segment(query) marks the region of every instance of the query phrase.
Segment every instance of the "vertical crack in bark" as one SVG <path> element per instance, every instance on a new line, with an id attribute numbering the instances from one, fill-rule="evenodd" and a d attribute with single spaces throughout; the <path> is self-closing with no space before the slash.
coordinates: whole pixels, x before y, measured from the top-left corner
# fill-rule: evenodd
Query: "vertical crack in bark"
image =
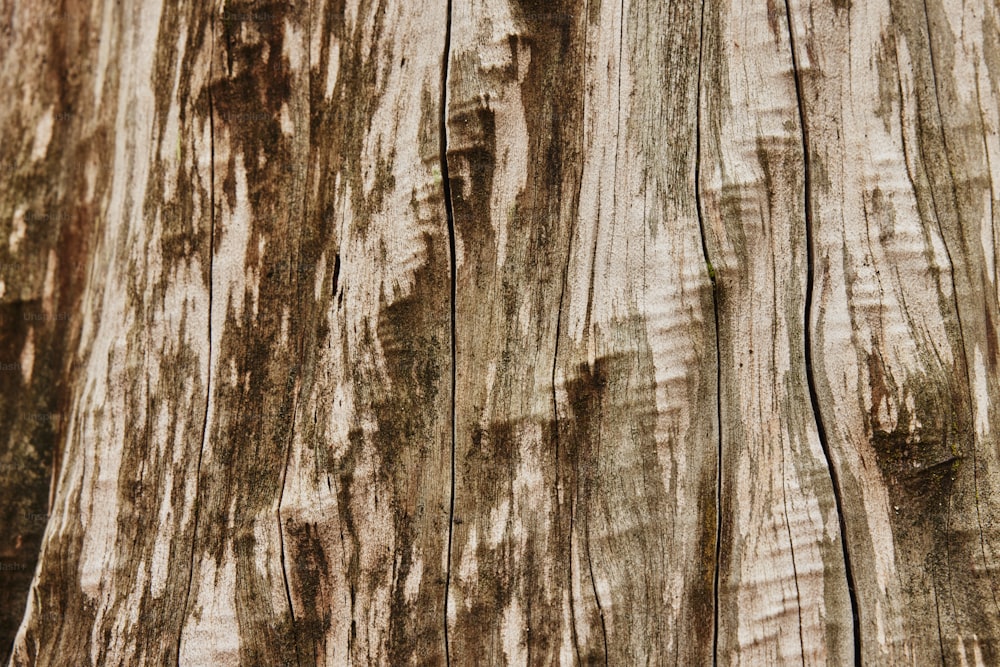
<path id="1" fill-rule="evenodd" d="M 580 641 L 577 629 L 573 577 L 573 561 L 574 553 L 573 540 L 577 490 L 579 477 L 576 464 L 573 464 L 573 501 L 564 493 L 560 496 L 558 491 L 565 491 L 558 486 L 561 480 L 560 441 L 560 427 L 556 383 L 556 374 L 561 333 L 561 318 L 575 236 L 579 217 L 578 207 L 569 223 L 566 261 L 564 265 L 557 318 L 551 380 L 552 384 L 553 417 L 557 488 L 557 510 L 561 508 L 561 502 L 564 498 L 569 510 L 567 533 L 566 552 L 568 557 L 567 574 L 570 626 L 577 663 L 582 664 L 580 653 Z M 583 57 L 582 62 L 585 70 L 587 60 L 587 46 L 586 25 L 584 21 L 583 36 Z M 580 94 L 580 119 L 586 116 L 586 94 Z M 582 17 L 589 16 L 590 0 L 584 0 Z M 587 308 L 589 325 L 590 303 Z M 577 191 L 577 203 L 580 195 Z"/>
<path id="2" fill-rule="evenodd" d="M 840 537 L 849 597 L 851 607 L 855 665 L 862 665 L 862 652 L 859 610 L 855 582 L 848 544 L 841 486 L 838 472 L 834 465 L 820 407 L 813 370 L 811 328 L 812 300 L 815 273 L 813 243 L 813 223 L 811 203 L 811 170 L 810 166 L 808 132 L 800 71 L 796 47 L 790 0 L 785 0 L 786 17 L 794 85 L 800 126 L 803 155 L 803 185 L 807 267 L 804 301 L 804 318 L 803 325 L 805 366 L 807 385 L 818 436 L 830 476 L 834 501 L 837 512 Z"/>
<path id="3" fill-rule="evenodd" d="M 563 500 L 565 493 L 561 471 L 560 446 L 560 425 L 556 382 L 556 378 L 561 330 L 561 319 L 567 283 L 574 228 L 571 220 L 566 261 L 563 269 L 560 296 L 558 304 L 551 376 L 553 421 L 553 438 L 555 454 L 556 501 L 557 525 L 562 529 L 561 513 Z M 572 559 L 573 507 L 570 506 L 568 531 L 566 535 L 569 563 L 567 580 L 569 595 L 569 606 L 570 626 L 577 662 L 581 663 L 578 634 L 576 628 L 575 608 L 573 594 Z M 574 480 L 574 492 L 576 484 Z"/>
<path id="4" fill-rule="evenodd" d="M 596 605 L 598 609 L 601 627 L 604 651 L 604 661 L 605 667 L 609 666 L 607 633 L 605 619 L 604 610 L 597 592 L 596 583 L 594 576 L 592 560 L 590 549 L 590 532 L 589 511 L 585 527 L 585 552 L 591 583 Z"/>
<path id="5" fill-rule="evenodd" d="M 793 578 L 796 596 L 798 625 L 798 631 L 800 643 L 800 650 L 801 664 L 805 667 L 806 662 L 805 658 L 806 652 L 803 627 L 802 614 L 802 599 L 798 576 L 793 536 L 788 518 L 789 512 L 785 485 L 782 483 L 782 490 L 784 513 L 784 521 L 789 542 L 790 553 L 793 573 Z M 782 455 L 781 459 L 782 479 L 786 480 L 785 467 L 786 462 L 784 444 L 781 450 Z"/>
<path id="6" fill-rule="evenodd" d="M 193 515 L 194 515 L 191 542 L 191 551 L 189 565 L 189 579 L 184 598 L 178 632 L 176 655 L 176 667 L 181 667 L 180 658 L 180 650 L 191 590 L 193 585 L 199 516 L 199 490 L 203 455 L 208 433 L 208 422 L 211 396 L 212 360 L 213 347 L 212 330 L 214 242 L 216 221 L 215 214 L 216 195 L 215 190 L 214 118 L 214 105 L 212 91 L 214 72 L 215 38 L 215 17 L 213 8 L 210 20 L 210 29 L 211 40 L 207 94 L 209 125 L 209 147 L 210 151 L 209 214 L 210 224 L 209 235 L 208 282 L 208 313 L 207 330 L 208 354 L 206 380 L 206 402 L 203 417 L 202 434 L 196 467 Z"/>
<path id="7" fill-rule="evenodd" d="M 619 53 L 617 79 L 616 147 L 612 186 L 613 192 L 612 217 L 617 213 L 618 162 L 620 154 L 621 114 L 621 75 L 623 64 L 625 24 L 625 2 L 621 0 L 619 8 Z M 609 650 L 604 607 L 601 602 L 595 580 L 590 543 L 590 510 L 589 505 L 590 489 L 587 488 L 587 503 L 584 508 L 584 554 L 587 564 L 591 587 L 600 622 L 604 652 L 604 663 L 606 667 L 609 663 Z M 596 270 L 596 258 L 599 242 L 599 234 L 600 216 L 598 216 L 593 236 L 588 296 L 584 327 L 585 339 L 591 341 L 590 332 L 591 330 Z M 579 490 L 579 481 L 575 492 L 578 498 Z"/>
<path id="8" fill-rule="evenodd" d="M 704 28 L 705 4 L 703 0 L 701 8 L 695 118 L 694 194 L 703 254 L 711 283 L 715 339 L 717 451 L 715 512 L 716 514 L 715 557 L 713 579 L 713 611 L 712 656 L 713 665 L 718 665 L 719 604 L 722 516 L 722 433 L 721 356 L 719 320 L 718 287 L 715 272 L 709 256 L 700 188 L 701 166 L 701 110 L 702 78 L 705 32 Z"/>
<path id="9" fill-rule="evenodd" d="M 619 8 L 619 53 L 617 77 L 617 88 L 616 145 L 612 187 L 612 218 L 617 214 L 618 167 L 620 155 L 622 70 L 624 65 L 625 1 L 621 0 Z M 603 642 L 605 667 L 609 664 L 609 650 L 605 612 L 598 593 L 593 567 L 590 540 L 590 510 L 589 506 L 590 492 L 588 487 L 587 492 L 587 504 L 584 509 L 585 522 L 584 533 L 584 553 L 587 563 L 592 590 L 599 617 Z M 591 259 L 590 281 L 585 324 L 585 334 L 587 341 L 591 340 L 590 333 L 596 269 L 596 257 L 598 248 L 600 217 L 598 215 L 597 227 L 594 231 Z"/>
<path id="10" fill-rule="evenodd" d="M 450 488 L 444 602 L 443 632 L 444 636 L 446 665 L 450 667 L 450 653 L 448 623 L 456 488 L 456 462 L 457 420 L 456 396 L 457 384 L 457 326 L 456 322 L 457 300 L 457 269 L 455 223 L 447 156 L 448 146 L 448 86 L 450 59 L 452 20 L 452 0 L 447 0 L 445 34 L 441 74 L 439 134 L 440 165 L 448 233 L 450 284 L 451 391 L 450 402 L 451 437 L 450 460 Z"/>
<path id="11" fill-rule="evenodd" d="M 298 399 L 301 386 L 297 378 L 291 414 L 291 421 L 289 440 L 281 480 L 281 484 L 276 513 L 278 525 L 278 531 L 280 551 L 280 560 L 283 583 L 293 630 L 294 643 L 296 654 L 296 664 L 301 665 L 301 658 L 299 654 L 299 644 L 295 635 L 295 626 L 296 620 L 290 591 L 283 526 L 281 511 L 291 453 L 294 443 L 294 436 L 296 421 Z"/>
<path id="12" fill-rule="evenodd" d="M 941 624 L 941 620 L 939 598 L 937 591 L 936 585 L 932 580 L 932 591 L 934 599 L 937 635 L 942 665 L 946 664 L 945 658 L 946 654 Z"/>
<path id="13" fill-rule="evenodd" d="M 296 665 L 302 665 L 296 629 L 296 620 L 290 590 L 282 516 L 281 511 L 292 450 L 294 446 L 294 439 L 299 399 L 301 395 L 301 379 L 300 366 L 296 366 L 289 438 L 281 479 L 281 483 L 276 511 L 280 551 L 280 560 L 283 583 L 292 627 L 292 633 L 296 656 Z M 308 224 L 308 185 L 303 190 L 301 205 L 303 230 Z M 306 22 L 306 44 L 312 44 L 312 7 L 310 2 L 308 13 L 309 18 Z M 312 49 L 305 49 L 305 72 L 312 73 Z M 302 272 L 297 270 L 294 273 L 294 295 L 300 295 L 299 282 Z M 334 297 L 336 290 L 336 283 L 340 265 L 339 252 L 336 257 L 334 269 Z M 312 93 L 311 86 L 311 76 L 307 76 L 307 86 L 306 97 L 311 110 Z M 298 359 L 301 364 L 305 352 L 300 338 L 298 346 Z M 301 236 L 296 236 L 296 258 L 301 256 Z M 308 138 L 307 145 L 311 142 L 311 128 L 307 125 Z M 305 177 L 308 184 L 308 164 Z M 312 117 L 310 112 L 306 117 Z"/>

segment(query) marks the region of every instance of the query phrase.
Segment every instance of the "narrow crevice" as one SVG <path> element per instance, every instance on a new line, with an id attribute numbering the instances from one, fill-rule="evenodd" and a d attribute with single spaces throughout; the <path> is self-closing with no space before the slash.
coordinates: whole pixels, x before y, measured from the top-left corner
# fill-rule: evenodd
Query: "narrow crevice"
<path id="1" fill-rule="evenodd" d="M 291 412 L 292 422 L 290 426 L 289 443 L 286 449 L 286 456 L 282 474 L 280 491 L 276 511 L 280 551 L 280 560 L 283 583 L 293 631 L 293 636 L 296 654 L 296 664 L 301 666 L 301 658 L 299 654 L 299 643 L 295 635 L 296 620 L 289 583 L 284 534 L 284 525 L 282 520 L 281 511 L 292 448 L 294 447 L 295 427 L 299 388 L 295 389 L 295 398 Z"/>
<path id="2" fill-rule="evenodd" d="M 603 641 L 604 653 L 604 666 L 608 667 L 609 663 L 609 651 L 604 610 L 599 597 L 596 585 L 596 581 L 594 575 L 590 546 L 589 516 L 585 530 L 585 552 L 595 603 L 598 609 Z"/>
<path id="3" fill-rule="evenodd" d="M 580 638 L 577 630 L 576 613 L 576 600 L 574 596 L 573 577 L 573 558 L 574 554 L 573 541 L 575 503 L 569 506 L 568 546 L 567 549 L 570 563 L 567 568 L 567 577 L 569 588 L 568 596 L 569 602 L 569 609 L 571 629 L 571 634 L 574 645 L 574 649 L 578 665 L 582 663 L 580 651 Z M 575 487 L 577 474 L 574 474 L 574 485 Z"/>
<path id="4" fill-rule="evenodd" d="M 566 578 L 568 589 L 569 622 L 577 664 L 582 664 L 580 649 L 580 637 L 577 629 L 576 606 L 573 583 L 574 539 L 576 503 L 579 484 L 578 459 L 575 455 L 571 460 L 573 501 L 562 488 L 557 488 L 557 501 L 564 499 L 569 511 L 567 531 L 567 557 Z M 569 222 L 567 250 L 566 259 L 563 270 L 556 330 L 551 381 L 552 385 L 553 419 L 555 437 L 557 485 L 562 480 L 560 452 L 560 426 L 556 382 L 556 375 L 561 335 L 561 322 L 570 265 L 579 216 L 577 210 Z M 588 297 L 585 331 L 589 331 L 591 305 L 589 299 L 592 295 L 593 275 L 592 263 L 590 289 Z M 587 110 L 586 94 L 580 94 L 580 118 L 585 119 Z M 584 34 L 582 63 L 587 63 L 588 42 Z M 590 0 L 584 0 L 582 16 L 589 16 Z M 576 193 L 578 208 L 580 191 Z M 556 504 L 561 512 L 562 503 Z"/>
<path id="5" fill-rule="evenodd" d="M 444 600 L 444 616 L 443 620 L 446 666 L 450 666 L 450 647 L 448 627 L 449 601 L 451 578 L 456 486 L 456 460 L 457 422 L 456 396 L 457 386 L 457 326 L 456 321 L 457 299 L 457 268 L 455 223 L 447 155 L 448 149 L 448 88 L 451 42 L 452 18 L 452 0 L 447 0 L 445 34 L 440 86 L 439 145 L 439 156 L 448 233 L 450 284 L 450 350 L 451 354 L 450 403 L 451 438 L 450 459 L 450 490 Z"/>
<path id="6" fill-rule="evenodd" d="M 562 526 L 561 516 L 562 508 L 561 499 L 565 497 L 563 479 L 561 472 L 560 445 L 560 424 L 556 381 L 563 306 L 567 284 L 570 256 L 572 250 L 573 228 L 572 223 L 568 237 L 570 241 L 562 274 L 562 281 L 557 313 L 551 377 L 551 392 L 553 416 L 553 439 L 555 451 L 556 501 L 557 525 Z M 569 587 L 569 606 L 570 626 L 577 663 L 581 664 L 579 641 L 576 625 L 576 617 L 572 583 L 572 562 L 573 508 L 570 507 L 569 520 L 566 544 L 570 562 L 567 568 L 567 583 Z"/>
<path id="7" fill-rule="evenodd" d="M 289 454 L 287 455 L 282 480 L 282 485 L 278 503 L 277 514 L 280 549 L 280 558 L 283 582 L 290 616 L 293 626 L 296 622 L 288 580 L 285 544 L 283 530 L 283 523 L 281 517 L 281 504 L 283 497 L 285 485 L 285 476 L 287 475 L 288 459 L 290 457 L 291 445 L 288 449 Z"/>
<path id="8" fill-rule="evenodd" d="M 782 489 L 784 513 L 784 522 L 788 539 L 796 597 L 796 607 L 798 622 L 798 631 L 800 643 L 800 650 L 801 664 L 805 667 L 806 661 L 805 662 L 806 650 L 804 636 L 802 616 L 802 599 L 797 569 L 797 564 L 794 545 L 794 541 L 788 518 L 789 513 L 785 486 L 782 484 Z M 787 479 L 785 469 L 785 455 L 784 444 L 782 444 L 782 458 L 781 465 L 782 479 Z"/>
<path id="9" fill-rule="evenodd" d="M 625 2 L 621 0 L 619 7 L 619 44 L 617 81 L 617 109 L 615 142 L 616 146 L 612 185 L 612 215 L 617 215 L 618 169 L 620 155 L 622 71 L 624 66 Z M 584 514 L 585 527 L 584 532 L 585 554 L 592 591 L 598 611 L 601 629 L 604 653 L 604 663 L 605 667 L 609 664 L 609 650 L 605 612 L 599 597 L 594 574 L 590 543 L 589 488 Z M 586 341 L 590 342 L 596 270 L 596 261 L 599 237 L 600 218 L 598 217 L 593 234 L 589 287 L 584 329 Z M 596 350 L 588 344 L 589 348 L 596 354 Z"/>
<path id="10" fill-rule="evenodd" d="M 288 564 L 285 544 L 284 525 L 281 509 L 283 504 L 292 451 L 295 446 L 295 437 L 302 387 L 301 364 L 295 364 L 294 375 L 288 441 L 276 511 L 280 551 L 280 560 L 282 577 L 291 625 L 291 633 L 295 651 L 296 665 L 301 666 L 302 662 L 296 617 L 290 589 Z M 302 229 L 306 229 L 309 221 L 309 202 L 308 187 L 293 174 L 293 184 L 302 184 L 301 215 Z M 305 358 L 305 334 L 299 333 L 296 358 L 300 361 Z M 302 277 L 301 271 L 295 271 L 291 279 L 293 294 L 301 294 L 300 285 Z M 336 284 L 340 268 L 340 257 L 338 252 L 335 259 L 333 280 L 334 288 L 332 296 L 336 296 Z M 311 14 L 306 23 L 306 43 L 311 43 L 313 27 Z M 295 235 L 295 257 L 301 257 L 302 245 L 302 236 Z M 312 59 L 311 50 L 307 49 L 305 55 L 307 72 L 312 70 Z M 307 85 L 306 98 L 311 109 L 312 91 L 311 82 Z M 309 181 L 308 167 L 304 174 L 305 184 Z M 311 132 L 307 131 L 307 147 L 311 141 Z M 299 300 L 299 307 L 308 302 Z"/>
<path id="11" fill-rule="evenodd" d="M 935 609 L 935 615 L 938 643 L 941 659 L 942 666 L 946 665 L 945 658 L 946 654 L 945 649 L 942 629 L 941 624 L 941 618 L 939 598 L 935 584 L 932 581 L 932 591 L 934 599 Z"/>
<path id="12" fill-rule="evenodd" d="M 206 380 L 206 400 L 202 426 L 202 431 L 194 482 L 194 492 L 193 523 L 189 564 L 189 578 L 183 604 L 177 641 L 176 656 L 176 667 L 181 667 L 180 658 L 181 645 L 194 576 L 200 511 L 199 502 L 200 483 L 203 455 L 208 434 L 208 422 L 211 403 L 213 359 L 213 342 L 212 323 L 214 278 L 213 274 L 214 256 L 214 242 L 216 223 L 216 215 L 214 127 L 214 104 L 212 92 L 212 86 L 214 82 L 215 30 L 215 19 L 213 10 L 210 29 L 212 44 L 210 50 L 207 96 L 209 123 L 210 157 L 209 207 L 210 227 L 209 231 L 207 340 L 208 354 Z"/>
<path id="13" fill-rule="evenodd" d="M 848 543 L 842 492 L 838 471 L 834 466 L 817 391 L 813 367 L 811 330 L 812 300 L 814 287 L 815 265 L 813 246 L 814 235 L 812 209 L 811 168 L 805 106 L 791 10 L 789 0 L 785 0 L 786 17 L 793 77 L 801 135 L 803 162 L 803 176 L 806 259 L 807 263 L 803 322 L 805 366 L 807 385 L 818 436 L 830 476 L 834 501 L 837 513 L 840 538 L 852 616 L 855 665 L 862 665 L 861 629 L 856 587 Z"/>
<path id="14" fill-rule="evenodd" d="M 709 255 L 701 194 L 701 102 L 705 31 L 705 4 L 703 0 L 701 7 L 695 122 L 694 191 L 696 208 L 703 254 L 711 284 L 715 340 L 716 392 L 716 423 L 717 433 L 715 507 L 716 519 L 715 532 L 715 555 L 713 579 L 713 604 L 712 665 L 718 665 L 718 642 L 720 623 L 720 589 L 722 518 L 722 460 L 723 452 L 722 429 L 722 385 L 719 310 L 717 278 Z"/>

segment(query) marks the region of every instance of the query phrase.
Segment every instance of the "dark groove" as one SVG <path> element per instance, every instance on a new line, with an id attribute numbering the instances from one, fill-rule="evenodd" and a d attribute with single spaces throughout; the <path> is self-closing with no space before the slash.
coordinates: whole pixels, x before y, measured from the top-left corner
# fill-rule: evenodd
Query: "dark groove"
<path id="1" fill-rule="evenodd" d="M 585 553 L 587 561 L 589 574 L 592 586 L 592 590 L 596 605 L 598 609 L 602 633 L 604 652 L 604 661 L 605 667 L 609 665 L 609 656 L 606 626 L 604 610 L 597 592 L 593 569 L 590 547 L 589 513 L 585 528 Z"/>
<path id="2" fill-rule="evenodd" d="M 806 665 L 805 657 L 806 651 L 805 647 L 802 617 L 802 600 L 798 576 L 793 537 L 788 518 L 789 514 L 787 500 L 787 495 L 783 484 L 782 490 L 786 532 L 788 537 L 796 596 L 797 607 L 798 629 L 800 644 L 800 651 L 801 663 L 803 667 Z M 785 479 L 785 464 L 784 449 L 782 449 L 782 478 Z"/>
<path id="3" fill-rule="evenodd" d="M 560 515 L 562 510 L 559 500 L 559 493 L 563 490 L 562 483 L 560 452 L 560 426 L 556 382 L 556 374 L 561 334 L 561 318 L 568 277 L 568 273 L 573 237 L 573 226 L 571 221 L 569 237 L 569 246 L 562 274 L 562 282 L 557 313 L 555 337 L 551 377 L 553 421 L 553 437 L 555 452 L 555 468 L 557 500 L 556 507 L 558 525 L 562 526 Z M 567 579 L 569 586 L 569 605 L 570 623 L 577 663 L 581 664 L 579 640 L 576 628 L 575 608 L 572 583 L 572 543 L 574 506 L 570 506 L 569 518 L 567 552 L 570 557 L 570 562 L 567 568 Z"/>
<path id="4" fill-rule="evenodd" d="M 862 663 L 862 653 L 859 608 L 853 571 L 848 545 L 845 516 L 839 475 L 833 463 L 816 387 L 812 361 L 812 344 L 810 327 L 812 310 L 812 296 L 814 285 L 813 221 L 811 203 L 811 176 L 808 133 L 799 65 L 789 0 L 785 0 L 786 17 L 793 75 L 801 133 L 803 161 L 804 217 L 805 221 L 807 265 L 803 329 L 804 333 L 804 350 L 806 377 L 810 400 L 820 442 L 830 475 L 834 500 L 837 511 L 840 537 L 852 616 L 854 644 L 854 664 L 859 667 Z"/>
<path id="5" fill-rule="evenodd" d="M 301 376 L 296 365 L 294 389 L 287 449 L 281 480 L 281 484 L 276 511 L 280 550 L 280 558 L 282 575 L 292 628 L 292 640 L 294 644 L 297 665 L 302 665 L 294 608 L 290 591 L 284 534 L 284 526 L 281 515 L 281 509 L 284 497 L 291 454 L 295 441 L 295 428 L 297 423 L 298 405 L 301 394 Z M 308 185 L 303 187 L 302 210 L 302 228 L 306 229 L 308 222 Z M 310 2 L 310 18 L 306 23 L 306 44 L 311 43 L 312 33 L 311 6 Z M 336 293 L 336 283 L 340 267 L 340 257 L 338 252 L 335 259 L 334 274 L 334 296 Z M 301 272 L 296 271 L 292 277 L 295 293 L 298 294 L 301 276 Z M 303 348 L 304 342 L 301 337 L 298 341 L 298 359 L 303 359 L 305 355 Z M 306 51 L 306 72 L 312 70 L 311 50 Z M 301 236 L 296 236 L 296 257 L 301 256 Z M 306 93 L 311 106 L 312 95 L 311 84 Z M 308 167 L 304 177 L 308 183 Z"/>
<path id="6" fill-rule="evenodd" d="M 457 330 L 456 318 L 457 286 L 456 241 L 454 214 L 447 157 L 448 145 L 447 127 L 448 109 L 448 85 L 450 58 L 452 19 L 452 0 L 447 0 L 444 51 L 442 63 L 440 94 L 439 137 L 440 164 L 445 210 L 447 220 L 449 251 L 450 289 L 451 385 L 451 441 L 450 464 L 450 491 L 443 622 L 446 666 L 450 666 L 450 652 L 448 626 L 448 604 L 450 591 L 456 484 L 456 449 L 457 433 L 456 404 L 457 372 L 456 368 Z"/>
<path id="7" fill-rule="evenodd" d="M 200 509 L 198 500 L 202 462 L 206 439 L 211 397 L 212 361 L 212 319 L 214 276 L 213 278 L 216 194 L 215 189 L 214 120 L 214 105 L 212 93 L 214 70 L 214 60 L 216 39 L 215 34 L 215 18 L 213 9 L 210 28 L 211 40 L 207 94 L 210 135 L 210 181 L 209 185 L 210 199 L 210 221 L 208 275 L 208 321 L 207 325 L 208 343 L 208 365 L 206 377 L 206 403 L 203 417 L 202 434 L 196 469 L 194 501 L 194 512 L 188 586 L 185 594 L 177 640 L 176 667 L 180 667 L 180 649 L 194 575 L 195 560 Z"/>
<path id="8" fill-rule="evenodd" d="M 625 1 L 621 0 L 619 8 L 620 25 L 617 93 L 616 146 L 612 187 L 613 205 L 612 211 L 617 212 L 618 161 L 620 157 L 622 69 L 624 65 Z M 585 552 L 594 600 L 598 609 L 603 642 L 605 667 L 609 666 L 609 651 L 605 613 L 598 594 L 594 575 L 590 545 L 590 529 L 589 487 L 585 515 Z M 595 229 L 592 247 L 590 281 L 585 324 L 585 336 L 589 338 L 591 323 L 597 250 L 598 246 L 598 229 Z M 600 223 L 598 218 L 598 228 Z"/>
<path id="9" fill-rule="evenodd" d="M 700 189 L 701 165 L 701 97 L 705 28 L 704 23 L 705 4 L 703 0 L 701 10 L 695 126 L 694 194 L 703 254 L 712 287 L 712 296 L 714 319 L 716 363 L 716 416 L 717 438 L 715 555 L 713 582 L 713 610 L 712 665 L 718 665 L 719 607 L 722 517 L 722 461 L 723 449 L 722 436 L 721 357 L 718 290 L 715 273 L 709 258 Z"/>
<path id="10" fill-rule="evenodd" d="M 292 422 L 290 427 L 289 442 L 287 449 L 276 513 L 277 517 L 280 552 L 280 559 L 283 582 L 293 630 L 293 638 L 295 638 L 296 664 L 301 666 L 301 658 L 299 654 L 299 645 L 294 630 L 296 622 L 288 578 L 283 524 L 281 516 L 281 509 L 286 483 L 291 451 L 294 445 L 294 432 L 297 409 L 298 389 L 296 395 L 291 413 L 292 417 Z"/>
<path id="11" fill-rule="evenodd" d="M 573 483 L 574 501 L 570 501 L 567 495 L 563 495 L 569 507 L 567 555 L 569 560 L 567 564 L 567 576 L 569 595 L 569 606 L 571 630 L 578 665 L 583 664 L 580 655 L 580 642 L 577 630 L 572 568 L 574 551 L 573 540 L 577 490 L 579 485 L 578 458 L 573 456 Z M 577 227 L 578 215 L 573 215 L 569 222 L 567 252 L 562 279 L 559 311 L 557 319 L 556 347 L 554 352 L 552 382 L 553 406 L 557 448 L 559 444 L 558 433 L 559 425 L 555 378 L 556 364 L 558 356 L 558 344 L 561 333 L 561 316 L 564 297 L 568 280 L 568 272 L 573 251 L 573 245 Z M 583 5 L 582 22 L 586 33 L 586 19 L 589 15 L 590 0 L 584 0 Z M 586 95 L 580 94 L 580 119 L 586 118 Z M 587 63 L 588 41 L 584 36 L 582 47 L 583 55 L 582 62 Z M 576 202 L 578 211 L 580 193 L 581 181 L 577 181 Z M 587 309 L 588 315 L 586 332 L 589 328 L 589 319 L 590 303 L 588 299 Z M 559 470 L 559 454 L 557 449 L 556 457 L 557 471 Z"/>
<path id="12" fill-rule="evenodd" d="M 936 586 L 932 581 L 932 590 L 934 594 L 935 612 L 935 616 L 937 628 L 938 642 L 941 658 L 941 665 L 944 666 L 946 653 L 944 645 L 943 636 L 941 625 L 941 618 L 939 601 L 939 597 L 937 591 Z"/>

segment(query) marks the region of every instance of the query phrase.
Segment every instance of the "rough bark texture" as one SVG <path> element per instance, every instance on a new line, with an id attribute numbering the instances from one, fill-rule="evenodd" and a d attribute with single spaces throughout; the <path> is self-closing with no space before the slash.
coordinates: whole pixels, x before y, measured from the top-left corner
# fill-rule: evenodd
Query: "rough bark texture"
<path id="1" fill-rule="evenodd" d="M 995 664 L 1000 662 L 1000 270 L 1000 10 L 991 2 L 604 0 L 316 0 L 304 2 L 50 0 L 33 4 L 0 0 L 0 495 L 0 637 L 13 665 L 612 664 Z"/>

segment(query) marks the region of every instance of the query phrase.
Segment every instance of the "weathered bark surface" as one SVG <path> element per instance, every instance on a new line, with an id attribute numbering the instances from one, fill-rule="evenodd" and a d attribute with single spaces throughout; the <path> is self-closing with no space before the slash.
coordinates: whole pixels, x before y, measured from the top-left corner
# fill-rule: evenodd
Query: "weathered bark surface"
<path id="1" fill-rule="evenodd" d="M 0 225 L 0 633 L 16 664 L 771 664 L 993 664 L 1000 661 L 1000 409 L 997 198 L 1000 158 L 1000 10 L 982 2 L 704 2 L 471 0 L 164 3 L 159 0 L 23 3 L 1 0 Z"/>
<path id="2" fill-rule="evenodd" d="M 997 8 L 991 4 L 875 2 L 849 10 L 832 6 L 792 9 L 810 178 L 809 203 L 814 250 L 812 327 L 817 396 L 839 479 L 859 607 L 862 655 L 866 662 L 973 663 L 1000 661 L 998 480 L 998 386 L 995 181 L 999 73 Z"/>
<path id="3" fill-rule="evenodd" d="M 808 175 L 803 159 L 803 133 L 796 92 L 797 81 L 786 8 L 752 2 L 706 7 L 701 106 L 699 180 L 708 254 L 716 275 L 722 428 L 721 468 L 721 512 L 718 653 L 729 661 L 764 665 L 790 662 L 848 664 L 854 659 L 852 610 L 839 522 L 839 508 L 810 394 L 809 361 L 805 323 L 809 314 L 810 226 L 805 207 Z"/>
<path id="4" fill-rule="evenodd" d="M 489 662 L 702 663 L 711 659 L 716 508 L 715 336 L 710 284 L 700 242 L 694 182 L 700 6 L 693 3 L 664 7 L 593 5 L 480 2 L 454 6 L 448 92 L 448 157 L 457 251 L 457 353 L 455 507 L 449 611 L 450 647 L 455 657 L 481 655 Z"/>
<path id="5" fill-rule="evenodd" d="M 24 615 L 25 603 L 45 530 L 52 489 L 51 476 L 62 450 L 71 393 L 69 379 L 75 376 L 73 354 L 82 320 L 81 298 L 89 262 L 88 253 L 96 207 L 93 198 L 83 195 L 108 176 L 97 161 L 108 137 L 83 122 L 90 102 L 84 92 L 88 83 L 87 61 L 93 56 L 95 41 L 85 25 L 63 25 L 64 15 L 40 5 L 17 7 L 0 1 L 0 84 L 5 100 L 0 106 L 0 373 L 0 633 L 3 658 L 9 657 L 11 642 Z M 64 616 L 57 614 L 39 618 L 55 626 Z"/>

